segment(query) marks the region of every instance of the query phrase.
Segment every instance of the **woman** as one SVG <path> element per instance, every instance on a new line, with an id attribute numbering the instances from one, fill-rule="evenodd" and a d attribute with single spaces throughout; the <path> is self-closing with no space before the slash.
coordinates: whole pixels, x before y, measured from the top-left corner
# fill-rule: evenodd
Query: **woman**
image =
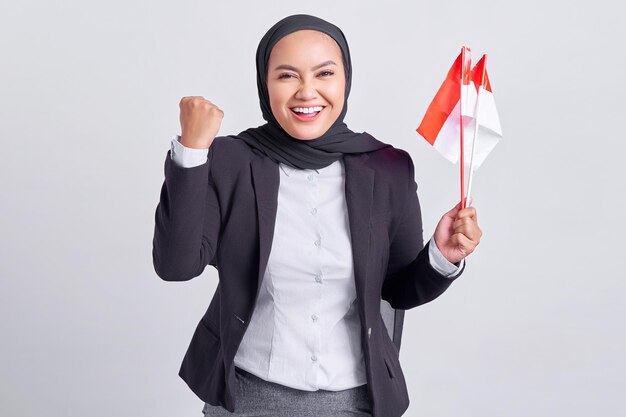
<path id="1" fill-rule="evenodd" d="M 344 122 L 351 82 L 351 63 L 348 45 L 340 28 L 310 15 L 293 15 L 278 22 L 264 35 L 257 50 L 257 84 L 265 125 L 231 136 L 217 136 L 224 113 L 204 97 L 184 97 L 180 103 L 181 136 L 175 136 L 165 162 L 165 180 L 156 213 L 153 256 L 156 273 L 165 280 L 183 281 L 200 275 L 208 263 L 219 270 L 219 284 L 207 311 L 198 324 L 178 374 L 205 403 L 203 411 L 207 416 L 355 416 L 394 417 L 402 415 L 409 405 L 408 393 L 398 358 L 398 347 L 391 341 L 380 315 L 381 298 L 397 309 L 408 309 L 435 299 L 462 273 L 464 258 L 474 250 L 481 237 L 474 208 L 454 208 L 442 217 L 431 240 L 424 246 L 413 164 L 408 153 L 381 142 L 366 133 L 353 133 Z"/>

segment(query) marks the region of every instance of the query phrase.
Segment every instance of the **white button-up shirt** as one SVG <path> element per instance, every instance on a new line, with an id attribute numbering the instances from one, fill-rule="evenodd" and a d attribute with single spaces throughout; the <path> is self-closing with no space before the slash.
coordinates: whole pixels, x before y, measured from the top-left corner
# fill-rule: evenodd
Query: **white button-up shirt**
<path id="1" fill-rule="evenodd" d="M 265 380 L 302 390 L 313 391 L 320 389 L 338 391 L 366 384 L 365 364 L 360 338 L 361 325 L 357 305 L 347 207 L 345 199 L 345 172 L 342 159 L 320 169 L 296 169 L 279 162 L 280 179 L 275 227 L 270 254 L 255 308 L 234 360 L 235 365 Z M 172 160 L 184 167 L 193 167 L 207 162 L 208 149 L 187 148 L 180 144 L 178 135 L 172 139 Z M 429 258 L 434 268 L 447 277 L 455 275 L 461 268 L 447 261 L 431 240 Z"/>

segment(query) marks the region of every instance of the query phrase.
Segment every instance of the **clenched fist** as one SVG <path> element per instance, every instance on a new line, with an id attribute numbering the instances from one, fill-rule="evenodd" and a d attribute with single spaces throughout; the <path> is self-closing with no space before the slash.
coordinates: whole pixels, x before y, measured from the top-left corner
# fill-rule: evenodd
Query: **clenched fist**
<path id="1" fill-rule="evenodd" d="M 209 148 L 220 128 L 224 115 L 223 111 L 214 104 L 201 96 L 188 96 L 182 98 L 179 104 L 180 110 L 181 138 L 181 144 L 187 147 L 194 148 Z"/>

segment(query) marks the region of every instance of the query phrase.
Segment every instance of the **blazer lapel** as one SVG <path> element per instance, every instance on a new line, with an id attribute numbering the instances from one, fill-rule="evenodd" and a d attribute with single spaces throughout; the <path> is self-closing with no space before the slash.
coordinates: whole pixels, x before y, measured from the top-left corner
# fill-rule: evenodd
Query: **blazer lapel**
<path id="1" fill-rule="evenodd" d="M 345 178 L 345 195 L 348 212 L 353 259 L 356 290 L 358 298 L 365 299 L 367 278 L 370 242 L 370 229 L 371 211 L 373 199 L 373 188 L 375 171 L 365 164 L 369 157 L 367 153 L 361 154 L 344 154 Z"/>
<path id="2" fill-rule="evenodd" d="M 266 269 L 272 243 L 278 202 L 279 176 L 279 165 L 267 157 L 260 157 L 251 161 L 252 178 L 255 192 L 259 232 L 259 269 L 257 279 L 256 297 L 263 279 L 263 275 Z"/>
<path id="3" fill-rule="evenodd" d="M 357 294 L 364 297 L 367 277 L 370 241 L 370 223 L 375 171 L 367 166 L 366 162 L 369 157 L 366 152 L 359 154 L 344 154 L 345 180 L 345 195 L 348 213 L 354 268 L 355 281 Z M 263 275 L 266 269 L 272 243 L 277 210 L 279 182 L 280 180 L 278 164 L 268 158 L 261 157 L 251 161 L 252 178 L 255 191 L 259 232 L 259 270 L 257 278 L 257 294 L 263 279 Z"/>

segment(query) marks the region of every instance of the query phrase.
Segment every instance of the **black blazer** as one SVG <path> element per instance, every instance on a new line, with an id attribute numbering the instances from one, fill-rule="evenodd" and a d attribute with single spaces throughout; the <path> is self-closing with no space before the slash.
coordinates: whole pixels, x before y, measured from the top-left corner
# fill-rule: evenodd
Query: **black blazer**
<path id="1" fill-rule="evenodd" d="M 185 281 L 200 275 L 208 263 L 218 269 L 219 283 L 206 312 L 199 321 L 181 365 L 179 375 L 202 401 L 234 411 L 233 394 L 236 384 L 233 360 L 251 317 L 270 252 L 277 209 L 279 165 L 241 140 L 231 137 L 217 136 L 209 149 L 208 163 L 192 168 L 180 168 L 166 153 L 165 178 L 156 212 L 152 254 L 156 274 L 166 281 Z M 400 314 L 406 310 L 433 300 L 445 291 L 454 279 L 444 277 L 432 268 L 428 259 L 428 247 L 423 245 L 423 233 L 413 163 L 409 154 L 404 150 L 388 147 L 373 152 L 344 155 L 346 199 L 353 255 L 355 284 L 361 322 L 361 338 L 366 366 L 367 382 L 373 417 L 399 417 L 408 408 L 409 400 L 405 379 L 399 361 L 399 337 L 394 344 L 381 315 L 381 298 Z"/>

